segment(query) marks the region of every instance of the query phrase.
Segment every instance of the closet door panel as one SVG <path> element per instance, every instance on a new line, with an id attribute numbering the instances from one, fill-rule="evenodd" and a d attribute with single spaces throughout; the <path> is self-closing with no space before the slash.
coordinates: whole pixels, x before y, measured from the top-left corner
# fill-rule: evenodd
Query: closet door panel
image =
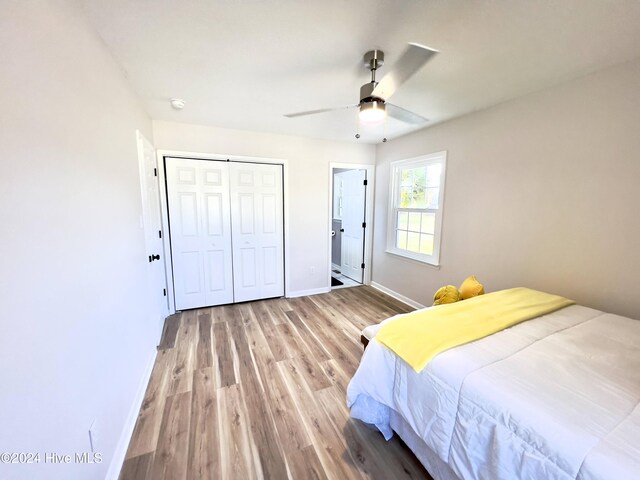
<path id="1" fill-rule="evenodd" d="M 283 212 L 282 165 L 238 163 L 230 163 L 231 214 L 233 235 L 234 271 L 234 296 L 236 302 L 265 298 L 284 296 L 283 239 Z"/>
<path id="2" fill-rule="evenodd" d="M 233 302 L 233 284 L 230 211 L 229 200 L 229 168 L 227 162 L 171 158 L 166 158 L 169 217 L 176 306 L 178 310 Z"/>

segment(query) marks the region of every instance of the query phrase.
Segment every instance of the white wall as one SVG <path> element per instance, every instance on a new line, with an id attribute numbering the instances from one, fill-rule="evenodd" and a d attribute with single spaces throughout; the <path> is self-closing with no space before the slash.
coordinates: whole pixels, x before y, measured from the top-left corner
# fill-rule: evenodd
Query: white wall
<path id="1" fill-rule="evenodd" d="M 289 256 L 286 260 L 290 266 L 289 290 L 292 295 L 329 288 L 327 274 L 329 263 L 330 222 L 329 201 L 329 162 L 374 164 L 374 146 L 342 142 L 334 142 L 300 137 L 261 133 L 159 121 L 153 121 L 155 145 L 159 149 L 247 156 L 287 159 L 288 185 L 285 189 L 289 206 Z"/>
<path id="2" fill-rule="evenodd" d="M 0 479 L 103 479 L 146 369 L 153 356 L 159 335 L 157 319 L 149 319 L 150 303 L 146 298 L 144 237 L 139 222 L 141 206 L 135 133 L 136 127 L 152 139 L 151 123 L 125 81 L 124 75 L 83 18 L 63 1 L 2 1 L 0 20 L 0 139 L 1 151 L 0 196 L 0 408 L 0 452 L 40 452 L 41 464 L 0 466 Z M 97 449 L 104 457 L 102 465 L 44 465 L 44 453 L 72 454 L 89 450 L 88 430 L 92 420 L 97 419 Z"/>
<path id="3" fill-rule="evenodd" d="M 475 273 L 490 291 L 515 286 L 527 286 L 568 296 L 585 305 L 640 318 L 640 295 L 635 294 L 640 262 L 640 217 L 638 211 L 638 195 L 640 179 L 640 60 L 611 68 L 492 108 L 432 127 L 378 146 L 373 280 L 428 306 L 437 287 L 447 284 L 459 285 L 466 276 Z M 441 269 L 435 269 L 385 252 L 389 180 L 389 161 L 448 150 L 441 259 Z"/>

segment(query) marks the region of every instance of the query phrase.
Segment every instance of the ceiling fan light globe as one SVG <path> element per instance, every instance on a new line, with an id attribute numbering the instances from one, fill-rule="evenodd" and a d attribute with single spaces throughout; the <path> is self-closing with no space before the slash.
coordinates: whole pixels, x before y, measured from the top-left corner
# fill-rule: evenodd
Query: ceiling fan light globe
<path id="1" fill-rule="evenodd" d="M 381 102 L 377 101 L 372 101 L 370 102 L 362 103 L 360 107 L 359 116 L 360 120 L 364 123 L 372 124 L 380 122 L 385 119 L 386 111 L 385 104 Z"/>

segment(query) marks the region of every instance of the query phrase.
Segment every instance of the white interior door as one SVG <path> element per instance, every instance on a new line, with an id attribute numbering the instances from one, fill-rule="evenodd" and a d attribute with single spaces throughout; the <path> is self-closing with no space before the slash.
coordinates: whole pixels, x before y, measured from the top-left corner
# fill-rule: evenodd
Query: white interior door
<path id="1" fill-rule="evenodd" d="M 283 206 L 282 165 L 244 163 L 230 163 L 231 216 L 232 220 L 234 273 L 234 295 L 236 303 L 262 298 L 278 297 L 284 295 L 283 234 Z"/>
<path id="2" fill-rule="evenodd" d="M 229 201 L 229 166 L 228 162 L 173 158 L 166 158 L 166 174 L 176 309 L 180 310 L 205 306 L 229 303 L 234 302 L 233 283 L 232 243 Z"/>
<path id="3" fill-rule="evenodd" d="M 145 236 L 145 248 L 147 256 L 147 284 L 149 295 L 153 300 L 154 311 L 153 315 L 161 325 L 169 313 L 168 297 L 166 289 L 167 285 L 162 237 L 159 189 L 155 150 L 152 144 L 138 131 L 137 140 L 143 214 L 143 225 Z"/>
<path id="4" fill-rule="evenodd" d="M 365 220 L 365 200 L 366 188 L 365 184 L 366 176 L 366 170 L 351 170 L 337 174 L 342 180 L 342 224 L 341 259 L 341 273 L 346 276 L 360 283 L 363 283 L 363 270 L 362 265 L 364 257 L 364 231 L 363 224 Z"/>

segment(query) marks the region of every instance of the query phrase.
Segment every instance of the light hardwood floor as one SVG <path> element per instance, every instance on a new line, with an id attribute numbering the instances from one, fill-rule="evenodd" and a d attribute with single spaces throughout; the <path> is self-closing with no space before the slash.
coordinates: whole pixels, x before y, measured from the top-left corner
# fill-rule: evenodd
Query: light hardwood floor
<path id="1" fill-rule="evenodd" d="M 152 374 L 119 479 L 246 479 L 257 478 L 280 479 L 408 479 L 431 478 L 405 445 L 395 437 L 389 443 L 378 433 L 351 419 L 345 401 L 346 388 L 361 359 L 360 330 L 366 326 L 411 308 L 368 286 L 334 290 L 327 294 L 291 299 L 275 299 L 189 311 L 168 318 Z"/>

